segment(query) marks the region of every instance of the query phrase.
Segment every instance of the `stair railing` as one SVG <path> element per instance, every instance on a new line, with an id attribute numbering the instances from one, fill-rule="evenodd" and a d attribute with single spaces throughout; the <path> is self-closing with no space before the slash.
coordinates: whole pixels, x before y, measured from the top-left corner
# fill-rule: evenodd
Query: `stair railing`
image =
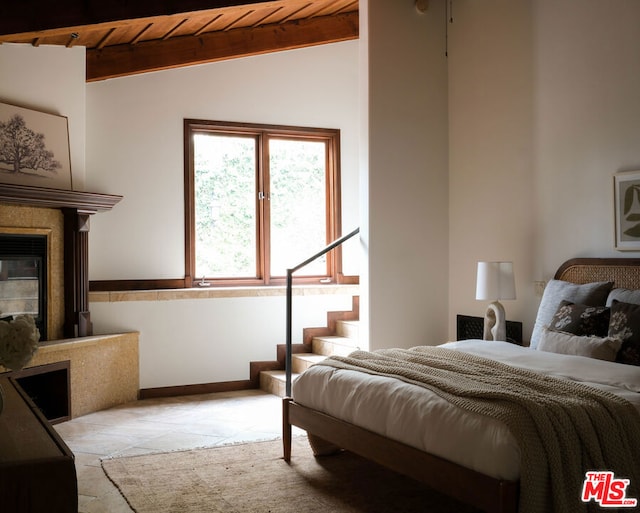
<path id="1" fill-rule="evenodd" d="M 358 227 L 355 230 L 331 243 L 323 249 L 294 267 L 287 269 L 286 286 L 286 352 L 285 363 L 286 385 L 286 396 L 291 398 L 292 374 L 292 297 L 293 273 L 294 273 L 345 242 L 360 232 Z"/>

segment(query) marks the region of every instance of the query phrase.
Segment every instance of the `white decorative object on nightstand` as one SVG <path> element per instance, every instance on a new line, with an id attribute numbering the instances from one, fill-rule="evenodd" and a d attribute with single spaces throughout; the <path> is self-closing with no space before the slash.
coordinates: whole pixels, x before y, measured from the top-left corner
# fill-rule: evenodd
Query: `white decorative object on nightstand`
<path id="1" fill-rule="evenodd" d="M 506 317 L 504 308 L 498 300 L 508 300 L 515 299 L 515 285 L 512 262 L 478 262 L 477 271 L 476 300 L 491 300 L 485 315 L 483 338 L 487 340 L 506 340 Z"/>

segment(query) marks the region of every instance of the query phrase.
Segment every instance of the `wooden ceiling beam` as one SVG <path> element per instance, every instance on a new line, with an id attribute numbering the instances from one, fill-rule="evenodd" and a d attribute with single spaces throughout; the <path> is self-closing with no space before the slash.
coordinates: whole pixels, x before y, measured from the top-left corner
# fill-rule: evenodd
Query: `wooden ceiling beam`
<path id="1" fill-rule="evenodd" d="M 134 0 L 55 0 L 16 0 L 0 2 L 0 35 L 7 35 L 99 24 L 117 21 L 178 14 L 245 5 L 248 0 Z M 251 0 L 251 4 L 270 4 L 273 0 Z"/>
<path id="2" fill-rule="evenodd" d="M 94 81 L 140 73 L 268 53 L 283 50 L 301 48 L 320 44 L 357 39 L 359 34 L 359 21 L 357 11 L 333 16 L 326 16 L 280 24 L 271 24 L 253 28 L 237 29 L 224 32 L 205 33 L 197 37 L 177 37 L 164 41 L 143 41 L 134 46 L 128 45 L 109 46 L 99 50 L 87 50 L 86 63 L 86 81 Z"/>

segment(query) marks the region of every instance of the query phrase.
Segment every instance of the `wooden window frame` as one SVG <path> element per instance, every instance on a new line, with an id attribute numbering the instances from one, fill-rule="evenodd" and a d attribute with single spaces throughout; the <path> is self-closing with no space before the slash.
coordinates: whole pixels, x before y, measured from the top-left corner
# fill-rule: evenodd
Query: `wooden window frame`
<path id="1" fill-rule="evenodd" d="M 271 138 L 311 140 L 320 140 L 327 143 L 326 164 L 327 173 L 325 186 L 327 245 L 341 236 L 340 139 L 340 131 L 336 129 L 328 129 L 262 124 L 215 121 L 196 119 L 184 119 L 184 172 L 185 228 L 185 263 L 184 288 L 197 287 L 204 277 L 195 277 L 196 260 L 194 163 L 193 132 L 208 132 L 233 135 L 253 136 L 257 137 L 256 158 L 261 171 L 256 173 L 256 190 L 269 194 L 268 166 L 264 167 L 269 160 L 269 146 L 266 142 Z M 270 259 L 269 209 L 264 200 L 259 199 L 256 193 L 257 268 L 255 277 L 204 278 L 207 285 L 235 286 L 284 285 L 286 277 L 273 277 L 269 275 Z M 334 284 L 343 282 L 341 248 L 338 248 L 327 254 L 327 275 L 294 277 L 294 284 L 321 283 Z"/>

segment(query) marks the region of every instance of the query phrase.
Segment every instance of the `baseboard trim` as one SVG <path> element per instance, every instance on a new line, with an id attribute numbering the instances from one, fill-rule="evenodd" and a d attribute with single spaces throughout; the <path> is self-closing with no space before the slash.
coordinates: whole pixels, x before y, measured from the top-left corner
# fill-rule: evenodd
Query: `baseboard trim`
<path id="1" fill-rule="evenodd" d="M 256 389 L 255 382 L 248 380 L 241 380 L 237 381 L 233 381 L 214 383 L 195 384 L 150 388 L 140 389 L 139 394 L 139 399 L 144 399 L 161 398 L 204 394 Z"/>

